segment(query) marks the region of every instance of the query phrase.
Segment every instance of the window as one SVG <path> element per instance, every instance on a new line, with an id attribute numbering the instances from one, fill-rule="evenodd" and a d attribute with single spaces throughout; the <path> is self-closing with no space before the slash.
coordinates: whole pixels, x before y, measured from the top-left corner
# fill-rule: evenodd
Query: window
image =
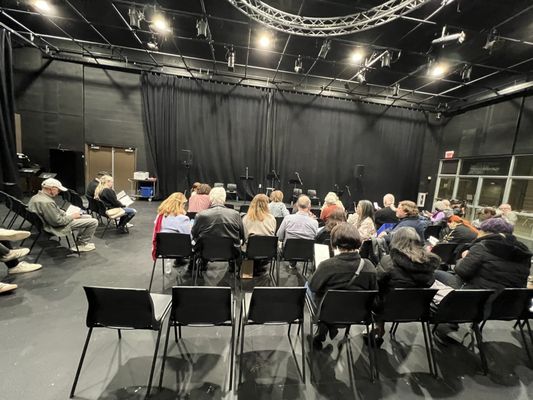
<path id="1" fill-rule="evenodd" d="M 463 201 L 466 201 L 467 204 L 472 204 L 474 200 L 475 195 L 478 182 L 478 178 L 460 178 L 456 198 Z"/>
<path id="2" fill-rule="evenodd" d="M 443 177 L 441 178 L 440 179 L 440 184 L 438 190 L 438 196 L 436 196 L 440 199 L 451 199 L 453 194 L 454 186 L 455 182 L 455 178 L 451 178 Z"/>
<path id="3" fill-rule="evenodd" d="M 506 183 L 506 179 L 500 179 L 484 178 L 483 181 L 479 198 L 478 205 L 484 207 L 493 207 L 497 208 L 502 202 Z"/>
<path id="4" fill-rule="evenodd" d="M 499 157 L 501 158 L 479 159 L 467 159 L 463 160 L 461 168 L 461 175 L 508 175 L 511 158 L 509 157 Z"/>
<path id="5" fill-rule="evenodd" d="M 533 218 L 523 215 L 518 215 L 518 219 L 514 227 L 514 235 L 522 237 L 532 238 L 533 236 Z"/>
<path id="6" fill-rule="evenodd" d="M 511 175 L 518 176 L 533 176 L 533 156 L 515 156 L 515 162 L 513 170 Z"/>
<path id="7" fill-rule="evenodd" d="M 526 180 L 512 179 L 511 187 L 508 202 L 511 206 L 514 211 L 522 212 L 533 213 L 533 180 Z"/>
<path id="8" fill-rule="evenodd" d="M 447 161 L 442 161 L 441 172 L 441 174 L 450 174 L 455 175 L 457 172 L 459 161 L 457 160 L 449 160 Z"/>

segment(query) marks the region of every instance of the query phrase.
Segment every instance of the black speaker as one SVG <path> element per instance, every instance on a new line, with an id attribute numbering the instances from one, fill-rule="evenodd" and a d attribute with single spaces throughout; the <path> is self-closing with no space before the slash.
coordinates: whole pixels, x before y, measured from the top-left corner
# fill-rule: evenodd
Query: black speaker
<path id="1" fill-rule="evenodd" d="M 364 177 L 365 171 L 365 165 L 357 164 L 359 165 L 355 165 L 353 169 L 353 177 L 356 179 L 361 179 Z"/>
<path id="2" fill-rule="evenodd" d="M 65 187 L 72 189 L 83 195 L 85 188 L 84 180 L 85 174 L 84 172 L 85 164 L 84 154 L 80 152 L 68 150 L 56 149 L 49 149 L 50 165 L 50 172 L 53 172 L 57 174 L 56 179 L 60 180 Z"/>

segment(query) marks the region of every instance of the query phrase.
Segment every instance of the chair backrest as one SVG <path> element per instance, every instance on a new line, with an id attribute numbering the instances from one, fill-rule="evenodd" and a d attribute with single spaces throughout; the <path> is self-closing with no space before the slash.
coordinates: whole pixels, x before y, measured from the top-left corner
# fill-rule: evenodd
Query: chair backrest
<path id="1" fill-rule="evenodd" d="M 293 197 L 299 197 L 302 193 L 302 189 L 298 188 L 294 188 L 293 191 Z"/>
<path id="2" fill-rule="evenodd" d="M 8 194 L 3 191 L 0 191 L 0 203 L 5 203 L 6 201 L 7 196 L 8 198 Z"/>
<path id="3" fill-rule="evenodd" d="M 189 219 L 192 220 L 194 219 L 197 213 L 198 212 L 187 212 L 186 214 Z"/>
<path id="4" fill-rule="evenodd" d="M 277 232 L 284 218 L 285 217 L 275 217 L 276 221 L 276 235 L 277 233 Z"/>
<path id="5" fill-rule="evenodd" d="M 431 236 L 436 237 L 434 238 L 439 238 L 440 233 L 443 227 L 442 225 L 429 225 L 431 226 L 427 226 L 424 231 L 424 239 L 426 239 L 426 240 Z"/>
<path id="6" fill-rule="evenodd" d="M 214 261 L 226 261 L 235 259 L 235 250 L 233 240 L 229 238 L 219 237 L 205 237 L 200 239 L 198 243 L 201 249 L 200 253 L 202 258 L 207 260 Z"/>
<path id="7" fill-rule="evenodd" d="M 387 293 L 383 300 L 383 307 L 380 313 L 380 319 L 384 321 L 409 322 L 410 321 L 424 321 L 428 320 L 430 313 L 430 308 L 431 302 L 438 290 L 429 288 L 396 288 Z"/>
<path id="8" fill-rule="evenodd" d="M 289 261 L 308 261 L 314 259 L 314 245 L 315 241 L 310 239 L 287 239 L 285 242 L 282 256 L 284 260 Z"/>
<path id="9" fill-rule="evenodd" d="M 101 216 L 106 218 L 110 218 L 107 215 L 106 210 L 107 212 L 107 208 L 103 202 L 99 200 L 95 199 L 96 208 L 96 212 Z"/>
<path id="10" fill-rule="evenodd" d="M 227 186 L 227 192 L 231 193 L 235 193 L 237 189 L 237 185 L 234 183 L 228 183 Z"/>
<path id="11" fill-rule="evenodd" d="M 310 209 L 311 212 L 318 218 L 320 218 L 321 211 L 322 210 L 318 209 L 314 208 L 316 209 Z"/>
<path id="12" fill-rule="evenodd" d="M 40 216 L 36 213 L 29 210 L 27 210 L 25 216 L 25 218 L 32 226 L 36 228 L 38 232 L 42 232 L 44 228 L 44 224 L 43 221 Z"/>
<path id="13" fill-rule="evenodd" d="M 374 300 L 378 293 L 378 290 L 328 290 L 323 299 L 319 307 L 318 320 L 324 322 L 334 324 L 369 324 L 371 321 L 371 311 Z"/>
<path id="14" fill-rule="evenodd" d="M 311 198 L 315 198 L 317 194 L 317 191 L 313 189 L 308 189 L 307 191 L 307 195 Z"/>
<path id="15" fill-rule="evenodd" d="M 171 258 L 188 257 L 192 255 L 192 249 L 191 238 L 189 234 L 173 233 L 159 232 L 156 236 L 156 256 L 163 258 Z"/>
<path id="16" fill-rule="evenodd" d="M 93 212 L 99 213 L 98 212 L 98 206 L 97 201 L 95 198 L 88 196 L 86 196 L 86 197 L 88 201 L 88 208 Z"/>
<path id="17" fill-rule="evenodd" d="M 15 212 L 18 215 L 24 217 L 27 209 L 27 206 L 21 201 L 13 197 L 11 205 L 11 210 Z"/>
<path id="18" fill-rule="evenodd" d="M 109 287 L 96 287 L 84 286 L 85 291 L 89 306 L 86 319 L 87 327 L 100 327 L 119 328 L 142 329 L 158 329 L 158 324 L 155 318 L 153 303 L 149 291 L 145 289 L 113 288 Z"/>
<path id="19" fill-rule="evenodd" d="M 71 189 L 68 189 L 69 195 L 70 197 L 69 202 L 73 205 L 82 209 L 84 209 L 85 208 L 81 197 L 78 193 Z"/>
<path id="20" fill-rule="evenodd" d="M 436 323 L 449 322 L 461 323 L 462 322 L 479 322 L 483 320 L 485 302 L 494 291 L 485 289 L 459 289 L 451 292 L 443 298 L 439 304 L 435 313 L 432 317 L 432 321 Z"/>
<path id="21" fill-rule="evenodd" d="M 242 213 L 247 213 L 249 209 L 250 206 L 248 205 L 241 205 L 239 210 L 241 214 Z"/>
<path id="22" fill-rule="evenodd" d="M 214 185 L 215 189 L 217 187 L 224 187 L 224 183 L 219 182 L 215 182 Z"/>
<path id="23" fill-rule="evenodd" d="M 278 240 L 277 236 L 267 236 L 253 235 L 248 238 L 246 253 L 249 259 L 271 259 L 277 257 Z"/>
<path id="24" fill-rule="evenodd" d="M 431 252 L 439 256 L 444 264 L 454 263 L 455 250 L 459 244 L 453 243 L 439 243 L 432 248 Z"/>
<path id="25" fill-rule="evenodd" d="M 490 313 L 487 319 L 490 320 L 513 320 L 523 318 L 526 312 L 528 312 L 531 300 L 533 296 L 533 289 L 521 288 L 507 288 L 500 292 L 492 302 Z"/>
<path id="26" fill-rule="evenodd" d="M 226 323 L 232 320 L 232 303 L 231 288 L 227 287 L 201 287 L 197 286 L 193 287 L 189 286 L 181 287 L 175 285 L 172 289 L 172 298 L 171 319 L 184 325 L 194 324 L 203 325 L 217 325 Z"/>
<path id="27" fill-rule="evenodd" d="M 234 205 L 229 203 L 225 203 L 224 206 L 227 208 L 231 209 L 235 209 L 235 206 Z"/>
<path id="28" fill-rule="evenodd" d="M 306 287 L 256 287 L 253 291 L 251 297 L 248 314 L 248 320 L 258 323 L 287 323 L 302 319 L 303 315 L 305 300 Z"/>

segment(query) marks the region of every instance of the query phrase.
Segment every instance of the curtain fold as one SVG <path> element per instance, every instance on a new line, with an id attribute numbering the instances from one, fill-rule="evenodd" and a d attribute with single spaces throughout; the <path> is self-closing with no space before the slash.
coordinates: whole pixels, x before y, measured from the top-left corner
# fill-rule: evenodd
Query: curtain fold
<path id="1" fill-rule="evenodd" d="M 0 29 L 0 186 L 2 186 L 2 190 L 7 190 L 13 193 L 17 192 L 18 184 L 18 174 L 16 150 L 15 123 L 14 115 L 15 109 L 14 94 L 13 73 L 12 66 L 13 62 L 12 55 L 11 38 L 9 33 L 4 29 Z"/>

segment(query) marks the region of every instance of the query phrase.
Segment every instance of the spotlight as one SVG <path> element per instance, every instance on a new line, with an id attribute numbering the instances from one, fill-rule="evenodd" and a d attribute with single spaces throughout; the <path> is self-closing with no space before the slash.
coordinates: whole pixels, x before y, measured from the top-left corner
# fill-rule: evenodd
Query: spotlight
<path id="1" fill-rule="evenodd" d="M 138 9 L 134 7 L 130 7 L 128 10 L 129 21 L 129 25 L 133 28 L 138 29 L 140 29 L 141 25 L 140 23 L 144 18 L 144 14 L 142 10 L 138 10 Z"/>
<path id="2" fill-rule="evenodd" d="M 365 55 L 363 50 L 361 49 L 356 49 L 351 55 L 351 59 L 353 63 L 360 64 L 364 59 Z"/>
<path id="3" fill-rule="evenodd" d="M 393 91 L 392 96 L 394 97 L 398 97 L 399 95 L 400 85 L 401 84 L 397 83 L 393 86 Z"/>
<path id="4" fill-rule="evenodd" d="M 382 57 L 381 60 L 381 67 L 383 68 L 385 67 L 390 68 L 391 62 L 391 54 L 388 50 L 384 52 Z"/>
<path id="5" fill-rule="evenodd" d="M 331 47 L 331 43 L 330 40 L 326 39 L 323 43 L 321 47 L 319 52 L 318 57 L 322 59 L 325 59 Z"/>
<path id="6" fill-rule="evenodd" d="M 447 44 L 455 41 L 461 44 L 465 41 L 466 35 L 464 31 L 459 32 L 461 33 L 450 34 L 446 34 L 446 25 L 443 29 L 440 37 L 432 41 L 432 44 L 442 44 L 443 46 Z"/>
<path id="7" fill-rule="evenodd" d="M 428 73 L 431 77 L 437 78 L 441 77 L 446 74 L 448 70 L 448 66 L 442 63 L 430 63 Z"/>
<path id="8" fill-rule="evenodd" d="M 52 11 L 52 8 L 50 4 L 45 0 L 37 0 L 33 2 L 34 7 L 43 12 L 48 12 Z"/>
<path id="9" fill-rule="evenodd" d="M 197 37 L 203 39 L 207 39 L 208 35 L 208 23 L 206 19 L 201 18 L 197 20 L 196 24 L 197 32 Z"/>
<path id="10" fill-rule="evenodd" d="M 258 40 L 259 47 L 266 49 L 271 47 L 271 41 L 272 43 L 271 37 L 269 34 L 265 33 L 262 33 Z"/>
<path id="11" fill-rule="evenodd" d="M 360 84 L 365 84 L 366 82 L 366 77 L 365 72 L 360 72 L 357 76 L 357 78 L 356 78 Z"/>
<path id="12" fill-rule="evenodd" d="M 461 77 L 463 81 L 470 81 L 471 77 L 472 70 L 472 66 L 466 63 L 461 71 Z"/>
<path id="13" fill-rule="evenodd" d="M 157 51 L 159 47 L 158 48 L 158 44 L 157 39 L 155 35 L 152 35 L 151 39 L 147 43 L 147 47 L 151 50 Z"/>
<path id="14" fill-rule="evenodd" d="M 436 115 L 436 120 L 441 120 L 442 118 L 442 114 L 441 112 L 437 112 Z"/>
<path id="15" fill-rule="evenodd" d="M 154 16 L 150 25 L 151 29 L 161 33 L 167 33 L 171 30 L 167 21 L 161 14 L 158 14 Z"/>
<path id="16" fill-rule="evenodd" d="M 227 61 L 227 65 L 228 71 L 234 72 L 235 60 L 235 52 L 233 47 L 232 45 L 228 47 L 226 47 L 227 51 L 226 56 Z"/>
<path id="17" fill-rule="evenodd" d="M 498 40 L 498 32 L 496 29 L 492 29 L 488 36 L 487 35 L 487 40 L 484 46 L 483 47 L 484 50 L 488 50 L 490 55 L 491 54 Z"/>
<path id="18" fill-rule="evenodd" d="M 303 64 L 302 59 L 300 54 L 297 59 L 296 61 L 295 59 L 294 71 L 297 73 L 301 73 L 303 69 Z"/>

